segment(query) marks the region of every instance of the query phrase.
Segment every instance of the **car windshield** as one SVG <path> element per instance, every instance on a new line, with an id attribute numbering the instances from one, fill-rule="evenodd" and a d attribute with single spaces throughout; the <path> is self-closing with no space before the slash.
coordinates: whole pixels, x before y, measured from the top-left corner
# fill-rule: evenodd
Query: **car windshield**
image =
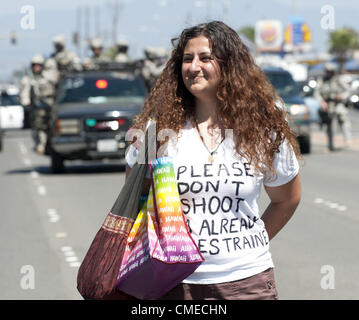
<path id="1" fill-rule="evenodd" d="M 2 93 L 0 97 L 0 105 L 5 106 L 11 106 L 20 105 L 20 100 L 18 95 L 10 95 L 6 93 Z"/>
<path id="2" fill-rule="evenodd" d="M 301 91 L 299 86 L 294 80 L 290 74 L 286 72 L 265 72 L 269 80 L 274 87 L 278 95 L 283 98 L 288 97 L 296 96 L 301 94 Z"/>
<path id="3" fill-rule="evenodd" d="M 140 78 L 130 75 L 120 75 L 112 74 L 111 76 L 105 75 L 92 76 L 90 77 L 85 74 L 81 75 L 77 75 L 65 78 L 59 90 L 58 103 L 81 102 L 96 104 L 109 102 L 120 103 L 126 103 L 130 102 L 139 103 L 144 103 L 146 92 L 143 84 Z"/>

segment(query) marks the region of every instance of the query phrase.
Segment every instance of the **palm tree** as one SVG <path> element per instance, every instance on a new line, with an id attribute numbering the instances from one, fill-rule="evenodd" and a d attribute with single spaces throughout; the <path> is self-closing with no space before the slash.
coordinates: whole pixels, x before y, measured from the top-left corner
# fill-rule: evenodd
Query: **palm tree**
<path id="1" fill-rule="evenodd" d="M 245 26 L 238 30 L 239 35 L 240 34 L 241 36 L 241 34 L 245 36 L 250 40 L 253 42 L 255 41 L 255 31 L 254 27 L 250 26 Z"/>
<path id="2" fill-rule="evenodd" d="M 359 40 L 358 33 L 354 29 L 343 27 L 345 28 L 338 29 L 329 33 L 329 52 L 333 54 L 336 58 L 339 65 L 340 72 L 343 72 L 344 63 L 349 59 L 349 56 L 353 49 L 359 49 Z"/>

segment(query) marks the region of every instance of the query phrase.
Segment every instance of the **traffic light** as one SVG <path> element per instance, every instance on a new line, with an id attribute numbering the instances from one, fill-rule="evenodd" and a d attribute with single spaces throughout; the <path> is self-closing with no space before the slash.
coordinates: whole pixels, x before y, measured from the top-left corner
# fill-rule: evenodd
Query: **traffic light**
<path id="1" fill-rule="evenodd" d="M 12 45 L 16 45 L 17 41 L 17 35 L 15 31 L 11 31 L 10 36 L 10 42 Z"/>

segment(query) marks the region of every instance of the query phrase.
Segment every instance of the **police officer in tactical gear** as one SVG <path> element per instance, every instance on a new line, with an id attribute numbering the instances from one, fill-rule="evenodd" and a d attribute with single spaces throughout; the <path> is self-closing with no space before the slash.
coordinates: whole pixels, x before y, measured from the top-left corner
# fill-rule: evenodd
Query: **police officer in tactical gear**
<path id="1" fill-rule="evenodd" d="M 22 105 L 28 110 L 30 126 L 32 129 L 35 146 L 35 151 L 41 154 L 44 154 L 46 150 L 49 114 L 51 107 L 54 104 L 56 92 L 54 78 L 48 77 L 44 70 L 45 60 L 43 56 L 38 54 L 31 59 L 31 71 L 21 79 L 20 90 L 20 100 Z"/>
<path id="2" fill-rule="evenodd" d="M 129 59 L 128 53 L 129 43 L 125 40 L 121 40 L 117 45 L 117 53 L 115 57 L 115 62 L 122 63 L 130 63 L 131 61 L 130 57 Z"/>
<path id="3" fill-rule="evenodd" d="M 148 92 L 149 92 L 156 82 L 158 77 L 162 72 L 165 66 L 166 62 L 168 58 L 168 53 L 166 49 L 159 47 L 147 47 L 144 51 L 145 55 L 145 59 L 142 67 L 141 74 L 143 78 L 147 88 Z"/>
<path id="4" fill-rule="evenodd" d="M 50 57 L 56 61 L 58 70 L 62 73 L 66 72 L 81 71 L 82 69 L 80 58 L 73 52 L 67 49 L 66 48 L 66 39 L 64 35 L 58 35 L 53 38 L 53 42 L 55 51 Z"/>
<path id="5" fill-rule="evenodd" d="M 111 59 L 104 54 L 103 53 L 103 45 L 101 39 L 97 38 L 94 38 L 90 43 L 90 48 L 92 52 L 92 56 L 88 58 L 84 59 L 83 64 L 84 68 L 88 70 L 97 70 L 99 69 L 101 64 L 107 63 L 111 61 Z"/>
<path id="6" fill-rule="evenodd" d="M 335 74 L 336 68 L 335 64 L 331 63 L 326 63 L 324 69 L 325 73 L 322 79 L 318 81 L 317 86 L 314 93 L 314 97 L 318 99 L 321 103 L 321 107 L 319 113 L 321 119 L 321 123 L 326 126 L 328 141 L 328 149 L 331 151 L 335 151 L 333 137 L 334 133 L 333 126 L 333 120 L 336 118 L 343 134 L 346 146 L 350 146 L 350 122 L 347 109 L 342 101 L 343 97 L 343 92 L 345 92 L 345 88 L 339 80 L 338 76 Z"/>

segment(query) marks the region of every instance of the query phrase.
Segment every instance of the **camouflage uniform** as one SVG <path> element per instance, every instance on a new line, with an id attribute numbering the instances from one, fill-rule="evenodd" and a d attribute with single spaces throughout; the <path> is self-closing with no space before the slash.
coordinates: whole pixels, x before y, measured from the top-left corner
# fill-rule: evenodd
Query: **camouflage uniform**
<path id="1" fill-rule="evenodd" d="M 53 42 L 56 48 L 56 51 L 52 54 L 51 54 L 50 58 L 52 58 L 56 61 L 58 70 L 60 71 L 60 73 L 66 72 L 81 71 L 82 67 L 80 59 L 75 53 L 66 49 L 65 44 L 65 38 L 62 34 L 53 38 Z"/>
<path id="2" fill-rule="evenodd" d="M 42 73 L 46 79 L 47 79 L 53 84 L 54 84 L 56 87 L 60 79 L 60 73 L 57 67 L 57 63 L 54 58 L 49 58 L 45 60 L 44 69 Z"/>
<path id="3" fill-rule="evenodd" d="M 99 69 L 101 64 L 107 63 L 111 61 L 111 59 L 107 56 L 102 53 L 103 47 L 102 43 L 100 39 L 92 39 L 90 47 L 93 52 L 93 53 L 92 57 L 91 57 L 84 59 L 83 64 L 84 68 L 88 70 L 97 70 Z M 97 51 L 99 52 L 94 52 Z"/>
<path id="4" fill-rule="evenodd" d="M 321 109 L 321 113 L 322 123 L 326 125 L 327 129 L 328 141 L 328 147 L 330 151 L 334 150 L 333 135 L 333 119 L 337 119 L 339 125 L 343 133 L 346 145 L 350 143 L 351 134 L 350 132 L 351 127 L 350 120 L 348 116 L 348 111 L 343 102 L 342 103 L 343 93 L 347 90 L 340 81 L 338 76 L 334 74 L 334 68 L 331 64 L 327 64 L 325 68 L 327 72 L 332 72 L 332 75 L 322 77 L 318 82 L 313 96 L 323 103 L 323 101 L 327 103 L 328 109 L 326 110 Z"/>
<path id="5" fill-rule="evenodd" d="M 154 86 L 158 78 L 164 69 L 168 54 L 166 50 L 162 48 L 145 48 L 145 54 L 146 58 L 143 65 L 141 72 L 143 78 L 146 85 L 148 92 Z"/>
<path id="6" fill-rule="evenodd" d="M 120 63 L 130 63 L 131 61 L 128 55 L 128 47 L 129 45 L 127 41 L 121 41 L 117 44 L 117 48 L 118 52 L 116 56 L 115 57 L 114 61 Z"/>
<path id="7" fill-rule="evenodd" d="M 102 54 L 98 56 L 92 56 L 90 59 L 90 63 L 94 65 L 97 64 L 109 62 L 112 60 L 107 56 L 103 54 Z"/>
<path id="8" fill-rule="evenodd" d="M 40 153 L 44 153 L 47 141 L 48 120 L 49 114 L 49 110 L 53 105 L 55 101 L 56 91 L 56 78 L 49 76 L 43 68 L 42 71 L 35 74 L 32 70 L 21 79 L 20 88 L 20 101 L 23 106 L 29 110 L 30 124 L 33 131 L 33 136 L 35 143 L 35 150 Z M 35 55 L 32 60 L 32 65 L 37 64 L 44 67 L 45 61 L 41 55 Z"/>

